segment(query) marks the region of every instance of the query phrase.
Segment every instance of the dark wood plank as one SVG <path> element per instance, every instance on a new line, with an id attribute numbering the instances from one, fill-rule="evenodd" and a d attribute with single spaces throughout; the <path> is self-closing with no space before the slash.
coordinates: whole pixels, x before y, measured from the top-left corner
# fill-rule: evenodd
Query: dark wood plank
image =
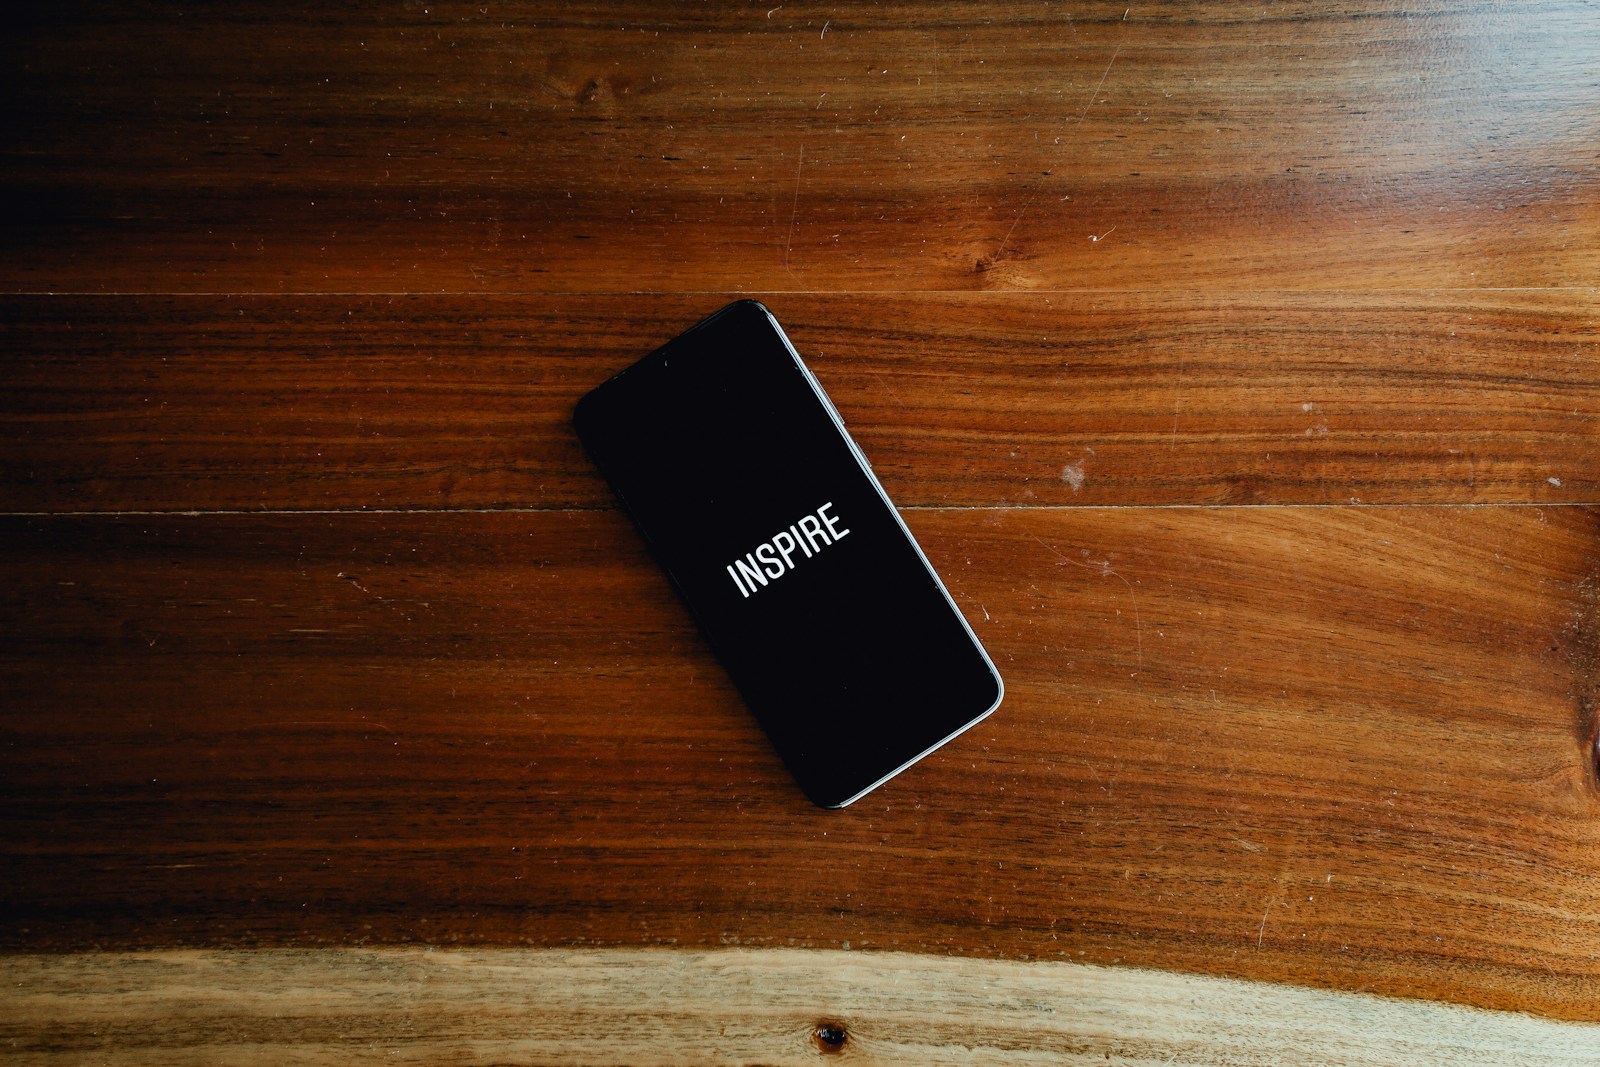
<path id="1" fill-rule="evenodd" d="M 624 520 L 614 512 L 6 519 L 0 522 L 0 671 L 8 709 L 0 725 L 0 942 L 12 949 L 218 945 L 351 945 L 372 942 L 844 947 L 1145 965 L 1597 1018 L 1600 791 L 1595 790 L 1596 511 L 1588 508 L 941 509 L 909 519 L 1008 679 L 1006 705 L 956 743 L 842 814 L 812 809 L 790 783 Z"/>
<path id="2" fill-rule="evenodd" d="M 806 297 L 777 294 L 768 299 L 839 407 L 897 503 L 907 506 L 1068 504 L 1593 502 L 1600 499 L 1600 295 L 1591 290 L 1531 293 L 1288 294 L 1012 294 Z M 612 499 L 573 437 L 569 415 L 580 394 L 722 303 L 722 295 L 623 297 L 23 297 L 10 300 L 0 355 L 0 499 L 10 511 L 609 507 Z"/>
<path id="3" fill-rule="evenodd" d="M 206 7 L 66 3 L 34 8 L 0 44 L 8 91 L 0 94 L 0 193 L 9 205 L 0 288 L 16 291 L 515 291 L 1009 289 L 1524 287 L 1591 285 L 1600 273 L 1600 96 L 1591 47 L 1600 17 L 1584 0 L 1524 5 L 1271 5 L 1238 2 L 1140 5 L 1093 4 L 677 6 L 573 3 L 346 5 L 337 13 L 250 2 Z"/>

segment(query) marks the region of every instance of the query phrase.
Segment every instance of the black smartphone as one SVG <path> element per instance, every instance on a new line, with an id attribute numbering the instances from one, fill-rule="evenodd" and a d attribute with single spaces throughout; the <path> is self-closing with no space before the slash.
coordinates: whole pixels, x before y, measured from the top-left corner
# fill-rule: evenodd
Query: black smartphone
<path id="1" fill-rule="evenodd" d="M 575 418 L 578 434 L 701 626 L 741 694 L 807 796 L 825 808 L 847 805 L 988 715 L 1002 700 L 1002 679 L 886 495 L 825 394 L 766 307 L 746 299 L 722 309 L 582 397 Z"/>

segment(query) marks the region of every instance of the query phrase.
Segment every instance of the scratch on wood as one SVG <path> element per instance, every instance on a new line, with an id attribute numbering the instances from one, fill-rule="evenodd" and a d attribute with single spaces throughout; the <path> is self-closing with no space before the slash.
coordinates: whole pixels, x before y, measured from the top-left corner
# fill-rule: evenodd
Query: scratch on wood
<path id="1" fill-rule="evenodd" d="M 792 275 L 790 269 L 790 256 L 797 215 L 804 147 L 803 143 L 799 145 L 790 224 L 787 237 L 784 258 L 784 270 Z"/>
<path id="2" fill-rule="evenodd" d="M 881 373 L 867 366 L 868 372 L 876 379 L 886 395 L 895 402 L 897 406 L 908 409 L 909 405 L 904 400 L 893 388 L 888 380 Z"/>
<path id="3" fill-rule="evenodd" d="M 1177 356 L 1178 364 L 1177 378 L 1174 390 L 1174 408 L 1169 448 L 1175 449 L 1178 432 L 1179 417 L 1183 395 L 1182 388 L 1184 373 L 1184 365 L 1181 351 Z"/>
<path id="4" fill-rule="evenodd" d="M 335 576 L 348 582 L 357 589 L 365 593 L 371 594 L 369 590 L 359 582 L 357 575 L 340 572 Z"/>
<path id="5" fill-rule="evenodd" d="M 1040 179 L 1035 179 L 1027 200 L 1018 212 L 993 256 L 988 258 L 994 263 L 999 261 L 1022 218 L 1031 210 L 1037 198 Z M 1078 124 L 1082 123 L 1104 85 L 1115 62 L 1120 54 L 1122 45 L 1119 43 L 1103 71 L 1099 80 L 1075 119 Z"/>
<path id="6" fill-rule="evenodd" d="M 304 726 L 317 726 L 358 728 L 362 729 L 370 727 L 393 733 L 393 729 L 384 723 L 363 720 L 354 722 L 339 720 L 283 720 L 256 724 L 252 729 L 265 730 L 275 729 L 281 727 Z"/>
<path id="7" fill-rule="evenodd" d="M 1120 580 L 1128 589 L 1135 622 L 1137 664 L 1141 671 L 1143 666 L 1142 651 L 1142 623 L 1136 591 L 1132 583 L 1124 576 L 1110 566 L 1109 560 L 1083 562 L 1071 559 L 1036 536 L 1032 536 L 1034 540 L 1063 563 L 1071 564 L 1099 573 L 1103 576 L 1113 576 Z"/>

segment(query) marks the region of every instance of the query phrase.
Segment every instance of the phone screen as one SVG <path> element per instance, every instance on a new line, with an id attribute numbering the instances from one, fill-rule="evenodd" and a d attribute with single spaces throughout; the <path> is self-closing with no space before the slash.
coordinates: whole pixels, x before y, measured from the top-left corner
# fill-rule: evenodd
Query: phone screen
<path id="1" fill-rule="evenodd" d="M 833 408 L 766 308 L 751 300 L 726 307 L 584 396 L 575 415 L 579 435 L 710 640 L 718 657 L 804 791 L 822 807 L 843 807 L 990 713 L 1002 699 L 1000 676 L 882 490 Z"/>

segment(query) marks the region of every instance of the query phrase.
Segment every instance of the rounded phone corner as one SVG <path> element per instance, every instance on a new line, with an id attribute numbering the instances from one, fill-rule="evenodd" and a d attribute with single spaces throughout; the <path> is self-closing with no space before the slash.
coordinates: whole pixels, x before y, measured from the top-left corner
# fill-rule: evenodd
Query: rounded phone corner
<path id="1" fill-rule="evenodd" d="M 769 322 L 781 331 L 781 327 L 777 327 L 777 321 L 775 316 L 765 304 L 755 298 L 741 298 L 726 305 L 711 317 L 720 318 L 727 316 L 747 315 L 763 322 Z"/>
<path id="2" fill-rule="evenodd" d="M 991 663 L 990 674 L 994 684 L 994 696 L 992 701 L 986 709 L 974 721 L 979 721 L 989 716 L 998 709 L 1003 702 L 1005 695 L 1005 686 L 1004 681 L 998 670 Z"/>

